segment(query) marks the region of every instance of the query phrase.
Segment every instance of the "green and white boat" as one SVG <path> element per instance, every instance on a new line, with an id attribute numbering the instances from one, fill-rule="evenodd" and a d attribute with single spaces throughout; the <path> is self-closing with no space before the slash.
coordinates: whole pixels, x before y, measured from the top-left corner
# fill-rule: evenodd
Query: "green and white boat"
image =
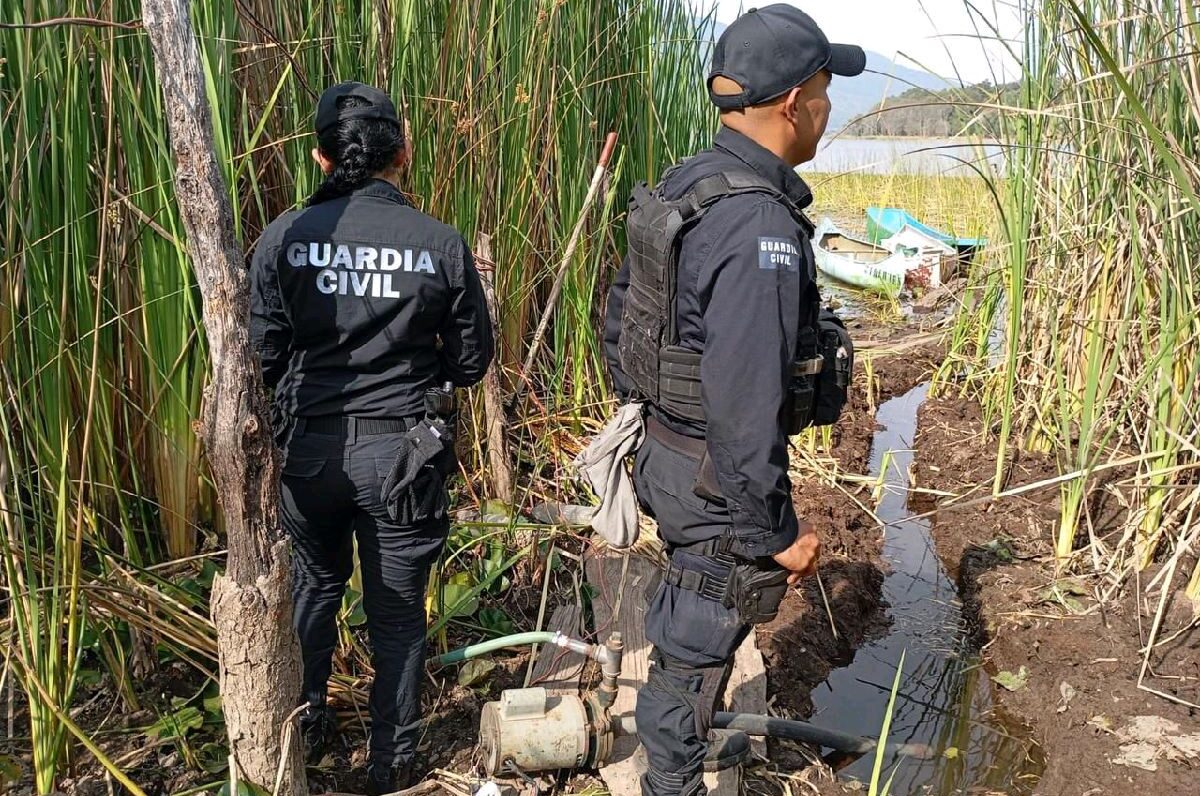
<path id="1" fill-rule="evenodd" d="M 828 277 L 849 285 L 895 297 L 903 291 L 939 286 L 941 282 L 941 251 L 907 247 L 888 248 L 846 235 L 830 218 L 823 218 L 813 236 L 813 245 L 817 269 Z"/>
<path id="2" fill-rule="evenodd" d="M 986 240 L 979 238 L 959 238 L 933 228 L 923 223 L 903 209 L 886 207 L 873 207 L 867 207 L 866 214 L 868 238 L 874 243 L 886 245 L 885 240 L 898 234 L 907 227 L 968 257 L 986 245 Z"/>

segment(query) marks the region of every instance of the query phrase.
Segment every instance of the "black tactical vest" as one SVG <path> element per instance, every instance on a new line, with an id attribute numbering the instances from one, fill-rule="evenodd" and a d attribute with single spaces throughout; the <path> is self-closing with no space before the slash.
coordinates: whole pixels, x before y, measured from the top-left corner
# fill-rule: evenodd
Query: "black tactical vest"
<path id="1" fill-rule="evenodd" d="M 643 181 L 633 188 L 627 218 L 629 285 L 625 295 L 618 347 L 619 364 L 638 396 L 671 415 L 690 421 L 704 422 L 700 385 L 701 355 L 678 345 L 676 291 L 679 255 L 683 237 L 719 199 L 733 195 L 757 193 L 774 196 L 787 207 L 809 238 L 814 233 L 813 223 L 783 193 L 764 178 L 745 170 L 726 170 L 697 180 L 678 200 L 667 200 L 661 191 L 675 165 L 652 191 Z M 794 434 L 816 422 L 834 422 L 814 415 L 816 404 L 816 378 L 827 362 L 821 351 L 820 298 L 810 260 L 809 287 L 801 300 L 804 304 L 787 410 L 788 434 Z"/>

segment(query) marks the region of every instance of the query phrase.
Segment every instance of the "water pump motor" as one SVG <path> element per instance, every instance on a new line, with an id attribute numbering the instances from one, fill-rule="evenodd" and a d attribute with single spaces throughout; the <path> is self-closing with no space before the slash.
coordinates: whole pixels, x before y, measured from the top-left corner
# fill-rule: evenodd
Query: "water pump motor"
<path id="1" fill-rule="evenodd" d="M 595 768 L 605 763 L 611 753 L 615 726 L 608 712 L 616 697 L 623 653 L 623 644 L 619 633 L 613 633 L 605 644 L 589 644 L 557 634 L 551 643 L 585 656 L 600 664 L 601 680 L 598 688 L 583 697 L 575 695 L 552 695 L 542 688 L 504 690 L 499 701 L 485 704 L 481 715 L 480 742 L 486 771 L 491 776 L 502 774 L 514 767 L 520 771 L 541 771 L 558 769 Z"/>
<path id="2" fill-rule="evenodd" d="M 521 771 L 535 771 L 600 767 L 611 753 L 614 730 L 607 711 L 594 697 L 582 698 L 572 695 L 551 695 L 543 688 L 504 690 L 499 701 L 485 704 L 481 715 L 480 742 L 486 771 L 490 776 L 501 775 L 514 766 Z"/>

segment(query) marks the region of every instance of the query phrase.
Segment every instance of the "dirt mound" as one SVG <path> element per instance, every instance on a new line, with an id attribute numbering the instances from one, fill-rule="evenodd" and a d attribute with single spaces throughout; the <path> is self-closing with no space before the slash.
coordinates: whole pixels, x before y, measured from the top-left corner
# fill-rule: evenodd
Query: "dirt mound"
<path id="1" fill-rule="evenodd" d="M 881 598 L 883 572 L 872 562 L 836 559 L 821 566 L 821 584 L 814 578 L 809 578 L 785 600 L 776 619 L 758 628 L 758 644 L 768 662 L 768 677 L 778 713 L 788 716 L 809 716 L 812 712 L 811 689 L 823 682 L 834 667 L 846 665 L 865 642 L 883 632 L 889 624 Z M 829 603 L 827 612 L 821 592 L 822 583 Z"/>

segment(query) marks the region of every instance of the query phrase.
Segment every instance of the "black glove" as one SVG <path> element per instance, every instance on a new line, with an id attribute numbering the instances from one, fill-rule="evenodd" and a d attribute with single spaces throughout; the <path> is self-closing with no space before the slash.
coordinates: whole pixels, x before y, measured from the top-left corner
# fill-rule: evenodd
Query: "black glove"
<path id="1" fill-rule="evenodd" d="M 445 457 L 446 451 L 453 451 L 453 441 L 447 427 L 439 421 L 426 419 L 403 435 L 397 458 L 382 486 L 381 497 L 392 520 L 406 524 L 439 518 L 445 510 L 443 498 L 443 473 L 438 465 Z"/>

